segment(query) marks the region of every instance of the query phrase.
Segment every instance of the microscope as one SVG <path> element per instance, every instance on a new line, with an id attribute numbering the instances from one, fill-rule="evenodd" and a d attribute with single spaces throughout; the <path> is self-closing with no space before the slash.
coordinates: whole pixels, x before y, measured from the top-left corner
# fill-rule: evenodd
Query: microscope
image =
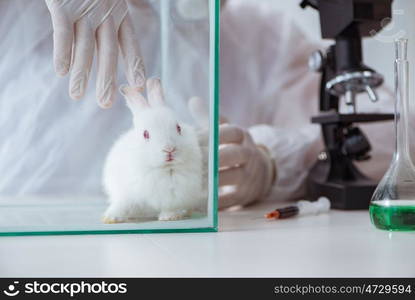
<path id="1" fill-rule="evenodd" d="M 307 193 L 309 198 L 314 200 L 322 196 L 330 198 L 332 208 L 345 209 L 363 209 L 368 208 L 370 200 L 377 184 L 360 171 L 352 161 L 369 160 L 371 148 L 369 141 L 363 132 L 355 123 L 386 121 L 394 118 L 394 114 L 360 113 L 356 112 L 356 95 L 365 92 L 373 103 L 378 101 L 376 90 L 383 82 L 383 76 L 363 63 L 362 52 L 362 38 L 374 35 L 382 29 L 391 19 L 391 10 L 392 0 L 305 0 L 299 5 L 303 8 L 309 6 L 319 11 L 322 39 L 333 39 L 334 43 L 324 51 L 316 51 L 310 56 L 309 63 L 310 69 L 321 73 L 320 96 L 319 103 L 320 115 L 312 117 L 311 121 L 321 125 L 325 148 L 318 156 L 317 161 L 311 169 L 307 179 Z M 345 101 L 347 113 L 340 113 L 339 107 L 340 101 Z"/>

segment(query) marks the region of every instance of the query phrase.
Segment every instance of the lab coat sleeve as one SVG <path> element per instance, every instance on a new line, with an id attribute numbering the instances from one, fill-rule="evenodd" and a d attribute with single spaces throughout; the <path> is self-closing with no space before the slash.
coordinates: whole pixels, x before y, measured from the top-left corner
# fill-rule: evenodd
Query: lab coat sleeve
<path id="1" fill-rule="evenodd" d="M 302 197 L 305 193 L 305 180 L 309 170 L 314 162 L 319 151 L 322 150 L 322 146 L 319 127 L 312 125 L 297 129 L 278 128 L 268 125 L 255 125 L 248 130 L 257 144 L 265 145 L 268 149 L 276 170 L 276 177 L 269 194 L 265 200 L 274 201 L 281 201 L 295 199 Z"/>
<path id="2" fill-rule="evenodd" d="M 309 71 L 307 62 L 310 54 L 314 51 L 325 47 L 320 44 L 311 40 L 297 27 L 294 20 L 282 14 L 279 19 L 281 24 L 274 32 L 275 37 L 271 40 L 278 41 L 274 45 L 277 54 L 273 61 L 274 65 L 269 76 L 273 76 L 274 88 L 272 95 L 272 100 L 268 98 L 267 102 L 270 110 L 273 110 L 271 118 L 265 122 L 256 119 L 258 125 L 249 126 L 248 130 L 257 144 L 263 144 L 268 148 L 276 168 L 276 179 L 266 200 L 273 201 L 282 201 L 302 198 L 305 194 L 305 183 L 309 170 L 315 162 L 319 152 L 323 150 L 323 145 L 320 126 L 311 123 L 310 118 L 318 113 L 318 99 L 320 78 L 319 74 Z M 268 22 L 275 18 L 271 17 Z"/>

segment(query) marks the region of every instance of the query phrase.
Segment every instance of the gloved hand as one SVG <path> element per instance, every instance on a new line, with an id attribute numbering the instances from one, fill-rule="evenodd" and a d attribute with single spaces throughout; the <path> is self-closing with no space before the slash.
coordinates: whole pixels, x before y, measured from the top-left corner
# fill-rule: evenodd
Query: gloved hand
<path id="1" fill-rule="evenodd" d="M 84 95 L 93 59 L 95 43 L 97 47 L 97 75 L 96 90 L 98 102 L 101 107 L 106 108 L 111 107 L 116 91 L 116 76 L 118 56 L 118 44 L 120 48 L 125 61 L 126 75 L 129 85 L 142 88 L 145 82 L 144 64 L 140 54 L 139 44 L 135 35 L 125 0 L 45 0 L 51 15 L 54 33 L 54 62 L 56 73 L 64 77 L 71 67 L 69 94 L 74 99 L 79 99 Z"/>
<path id="2" fill-rule="evenodd" d="M 253 141 L 251 135 L 245 130 L 236 126 L 229 125 L 224 117 L 220 117 L 219 136 L 220 140 L 219 153 L 219 208 L 221 209 L 239 205 L 246 205 L 262 199 L 269 193 L 272 185 L 276 178 L 276 170 L 275 163 L 270 156 L 266 147 L 261 145 L 256 145 Z M 193 119 L 205 130 L 199 130 L 199 143 L 203 146 L 207 146 L 208 142 L 208 130 L 209 120 L 208 113 L 204 104 L 200 98 L 193 98 L 189 100 L 189 109 Z"/>
<path id="3" fill-rule="evenodd" d="M 268 149 L 262 145 L 256 145 L 248 131 L 233 125 L 223 124 L 219 128 L 220 141 L 219 154 L 219 186 L 221 186 L 219 207 L 224 208 L 237 205 L 246 205 L 262 199 L 267 196 L 276 177 L 275 163 L 271 158 Z M 225 188 L 229 186 L 233 188 Z"/>

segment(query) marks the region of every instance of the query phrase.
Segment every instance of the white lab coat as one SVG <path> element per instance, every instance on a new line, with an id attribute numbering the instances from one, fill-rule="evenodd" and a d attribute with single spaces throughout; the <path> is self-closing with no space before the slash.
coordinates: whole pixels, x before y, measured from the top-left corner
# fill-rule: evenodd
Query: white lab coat
<path id="1" fill-rule="evenodd" d="M 96 195 L 101 193 L 100 175 L 105 157 L 113 142 L 119 134 L 131 125 L 131 117 L 120 96 L 110 110 L 102 110 L 95 103 L 95 77 L 93 71 L 85 98 L 79 102 L 70 101 L 68 94 L 68 78 L 59 78 L 54 73 L 52 63 L 52 31 L 48 10 L 42 1 L 6 0 L 0 2 L 0 175 L 0 195 L 57 194 Z M 322 147 L 319 127 L 309 123 L 310 116 L 317 114 L 318 75 L 308 72 L 306 63 L 309 53 L 319 46 L 312 43 L 299 31 L 288 16 L 271 10 L 264 4 L 249 4 L 241 0 L 229 0 L 221 14 L 221 113 L 234 123 L 250 130 L 255 141 L 268 147 L 276 163 L 278 178 L 273 187 L 269 200 L 276 200 L 299 197 L 302 193 L 306 174 Z M 187 99 L 199 90 L 203 98 L 208 94 L 206 81 L 195 79 L 197 74 L 206 79 L 208 68 L 199 62 L 208 55 L 207 47 L 194 47 L 208 42 L 200 33 L 202 24 L 183 22 L 174 30 L 174 41 L 189 41 L 172 43 L 172 50 L 180 60 L 169 59 L 169 77 L 177 79 L 177 86 L 169 88 L 171 103 L 180 108 L 185 108 Z M 141 44 L 148 75 L 160 75 L 159 39 L 155 37 L 160 27 L 150 6 L 132 7 L 132 12 Z M 362 163 L 363 170 L 369 175 L 379 178 L 389 163 L 392 144 L 392 123 L 363 126 L 369 136 L 374 147 L 372 161 Z M 381 103 L 374 105 L 363 99 L 359 105 L 362 110 L 392 111 L 391 97 L 382 97 Z M 180 67 L 183 63 L 187 72 L 180 72 Z M 120 82 L 126 81 L 120 72 Z M 190 29 L 194 32 L 190 34 L 185 31 Z"/>

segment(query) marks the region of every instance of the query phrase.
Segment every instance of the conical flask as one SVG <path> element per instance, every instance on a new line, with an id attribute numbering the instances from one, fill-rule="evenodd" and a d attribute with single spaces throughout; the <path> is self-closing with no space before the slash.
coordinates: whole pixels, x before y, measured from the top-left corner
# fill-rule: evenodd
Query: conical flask
<path id="1" fill-rule="evenodd" d="M 409 138 L 408 134 L 409 102 L 409 63 L 407 59 L 407 39 L 400 39 L 395 42 L 395 51 L 396 55 L 395 64 L 395 131 L 396 135 L 395 152 L 390 166 L 386 173 L 378 185 L 371 199 L 370 214 L 372 222 L 377 228 L 387 230 L 402 231 L 415 230 L 415 168 L 410 156 Z"/>

